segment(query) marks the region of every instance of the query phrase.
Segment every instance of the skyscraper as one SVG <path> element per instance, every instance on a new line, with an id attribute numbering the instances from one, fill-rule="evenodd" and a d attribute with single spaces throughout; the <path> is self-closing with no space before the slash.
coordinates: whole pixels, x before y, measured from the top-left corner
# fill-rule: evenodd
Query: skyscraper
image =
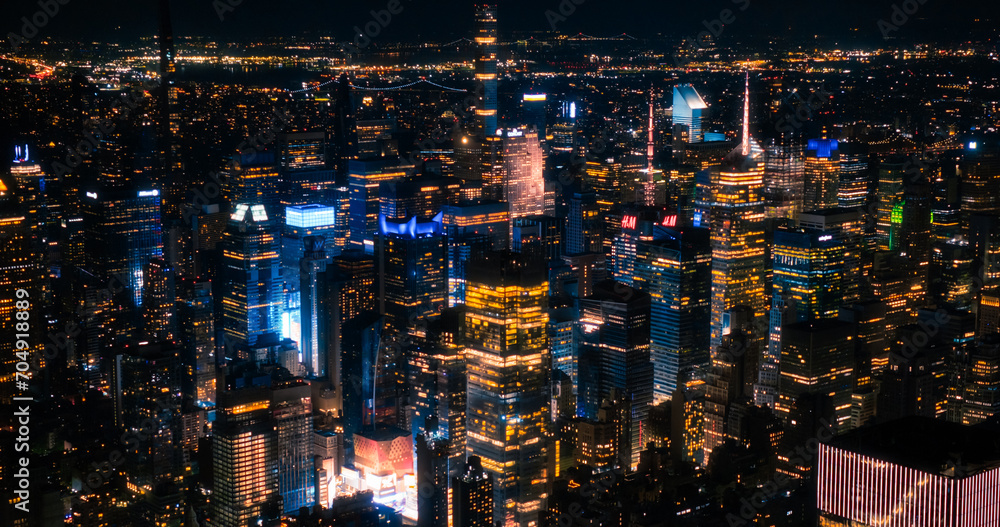
<path id="1" fill-rule="evenodd" d="M 494 501 L 493 476 L 483 468 L 482 460 L 476 456 L 470 456 L 462 473 L 453 479 L 452 508 L 454 512 L 453 525 L 467 527 L 492 527 L 494 523 Z"/>
<path id="2" fill-rule="evenodd" d="M 349 162 L 348 175 L 350 219 L 349 223 L 351 248 L 360 249 L 369 254 L 373 254 L 376 235 L 378 231 L 378 219 L 380 212 L 380 200 L 379 191 L 381 182 L 399 179 L 406 175 L 410 167 L 391 160 L 352 161 Z"/>
<path id="3" fill-rule="evenodd" d="M 185 299 L 181 304 L 179 310 L 180 333 L 182 345 L 185 355 L 185 362 L 191 369 L 189 375 L 189 394 L 199 406 L 214 406 L 216 401 L 216 376 L 214 305 L 210 282 L 181 283 Z"/>
<path id="4" fill-rule="evenodd" d="M 280 279 L 280 243 L 274 232 L 274 224 L 263 205 L 238 204 L 232 214 L 223 238 L 224 287 L 222 299 L 223 331 L 233 346 L 253 346 L 262 334 L 279 331 L 282 287 Z"/>
<path id="5" fill-rule="evenodd" d="M 749 306 L 757 316 L 762 316 L 767 308 L 767 302 L 764 294 L 765 256 L 763 180 L 763 152 L 749 136 L 749 92 L 747 79 L 744 106 L 743 143 L 727 155 L 720 166 L 712 170 L 714 193 L 711 211 L 712 251 L 712 300 L 711 345 L 714 353 L 726 331 L 723 314 L 739 304 Z"/>
<path id="6" fill-rule="evenodd" d="M 126 339 L 138 336 L 140 308 L 143 301 L 143 274 L 149 262 L 154 259 L 163 257 L 163 248 L 160 211 L 161 198 L 159 190 L 86 192 L 83 200 L 84 218 L 88 235 L 86 256 L 88 269 L 102 281 L 119 280 L 127 290 L 127 298 L 122 299 L 125 314 L 119 336 Z"/>
<path id="7" fill-rule="evenodd" d="M 500 250 L 508 247 L 510 226 L 509 213 L 506 203 L 498 202 L 464 203 L 457 205 L 447 205 L 442 209 L 443 215 L 442 220 L 448 243 L 448 306 L 452 307 L 465 302 L 466 280 L 466 267 L 468 262 L 491 250 Z"/>
<path id="8" fill-rule="evenodd" d="M 546 138 L 546 117 L 547 95 L 544 93 L 524 93 L 522 97 L 522 114 L 524 124 L 528 125 L 529 129 L 533 128 L 537 132 L 540 139 L 543 140 Z"/>
<path id="9" fill-rule="evenodd" d="M 23 337 L 13 338 L 17 324 L 27 322 L 30 331 L 41 321 L 37 315 L 26 320 L 17 317 L 17 313 L 32 313 L 31 309 L 17 307 L 26 305 L 33 306 L 41 301 L 39 287 L 42 275 L 34 245 L 31 238 L 31 228 L 24 212 L 17 204 L 17 197 L 13 195 L 4 179 L 0 179 L 0 231 L 0 282 L 10 293 L 0 299 L 0 323 L 11 330 L 11 337 L 0 343 L 0 364 L 3 368 L 0 378 L 0 404 L 11 405 L 11 397 L 23 394 L 14 391 L 16 378 L 26 374 L 18 374 L 14 364 L 24 357 L 36 356 L 41 350 L 41 339 L 33 340 Z M 16 418 L 12 414 L 1 422 L 6 426 L 8 422 L 12 428 Z M 25 342 L 29 348 L 17 348 L 17 342 Z M 27 297 L 16 293 L 21 289 L 25 290 Z"/>
<path id="10" fill-rule="evenodd" d="M 621 452 L 628 454 L 621 461 L 632 467 L 638 464 L 639 454 L 646 442 L 642 432 L 646 431 L 649 408 L 653 401 L 653 365 L 650 359 L 650 295 L 609 279 L 594 285 L 594 294 L 580 301 L 581 344 L 579 354 L 579 394 L 581 411 L 577 413 L 591 419 L 596 419 L 603 402 L 616 390 L 624 399 L 628 414 L 628 445 L 618 445 Z"/>
<path id="11" fill-rule="evenodd" d="M 885 251 L 897 248 L 899 243 L 899 225 L 902 220 L 902 209 L 904 172 L 905 162 L 895 161 L 882 163 L 878 170 L 876 228 L 876 249 Z"/>
<path id="12" fill-rule="evenodd" d="M 637 244 L 636 267 L 637 285 L 651 295 L 651 354 L 654 367 L 654 402 L 658 404 L 672 397 L 676 389 L 703 375 L 709 363 L 710 336 L 704 330 L 711 321 L 711 251 L 709 230 L 691 227 L 677 230 L 660 229 L 652 241 L 642 241 Z"/>
<path id="13" fill-rule="evenodd" d="M 495 477 L 494 499 L 495 519 L 504 525 L 528 527 L 539 524 L 539 515 L 545 508 L 546 483 L 550 476 L 547 467 L 547 433 L 550 417 L 549 402 L 550 356 L 546 332 L 548 320 L 547 304 L 548 284 L 545 270 L 533 262 L 511 253 L 490 253 L 485 258 L 470 265 L 468 269 L 466 328 L 468 373 L 467 428 L 467 452 L 482 459 L 483 467 Z"/>
<path id="14" fill-rule="evenodd" d="M 281 312 L 281 333 L 283 337 L 292 339 L 298 343 L 308 370 L 315 375 L 322 375 L 326 366 L 319 367 L 315 362 L 306 362 L 318 358 L 315 328 L 318 320 L 303 318 L 303 314 L 313 306 L 303 306 L 306 301 L 316 301 L 315 283 L 309 279 L 332 255 L 329 249 L 335 246 L 335 234 L 336 210 L 332 207 L 316 204 L 287 207 L 281 240 L 282 277 L 284 293 Z M 314 309 L 307 314 L 314 315 Z"/>
<path id="15" fill-rule="evenodd" d="M 499 35 L 497 25 L 497 4 L 477 4 L 475 8 L 475 35 L 474 40 L 476 44 L 475 65 L 475 77 L 477 82 L 476 129 L 480 137 L 492 135 L 498 127 L 498 103 L 497 99 L 498 77 L 498 61 Z M 482 86 L 480 92 L 479 82 Z"/>
<path id="16" fill-rule="evenodd" d="M 287 514 L 297 514 L 301 507 L 310 507 L 315 504 L 314 484 L 315 480 L 313 453 L 313 422 L 310 384 L 303 379 L 277 381 L 271 388 L 271 414 L 276 432 L 276 446 L 278 491 L 282 498 L 283 512 Z"/>
<path id="17" fill-rule="evenodd" d="M 773 259 L 774 277 L 774 297 L 780 297 L 791 312 L 791 318 L 782 322 L 806 321 L 818 318 L 835 318 L 844 299 L 843 284 L 845 280 L 844 265 L 844 249 L 841 242 L 822 232 L 809 232 L 780 229 L 774 233 Z"/>
<path id="18" fill-rule="evenodd" d="M 380 312 L 385 316 L 388 327 L 403 332 L 414 328 L 415 321 L 424 321 L 431 317 L 437 316 L 447 303 L 447 245 L 442 226 L 443 213 L 439 213 L 429 221 L 419 220 L 415 216 L 404 222 L 391 221 L 381 214 L 379 218 L 378 265 L 380 280 Z"/>
<path id="19" fill-rule="evenodd" d="M 254 523 L 259 518 L 274 517 L 278 513 L 277 504 L 279 500 L 277 458 L 277 432 L 271 417 L 271 396 L 269 388 L 253 387 L 230 391 L 226 390 L 219 393 L 217 419 L 213 429 L 213 465 L 216 482 L 213 492 L 212 503 L 213 521 L 224 527 L 240 527 Z"/>
<path id="20" fill-rule="evenodd" d="M 692 85 L 688 84 L 675 85 L 673 92 L 673 112 L 674 134 L 675 142 L 678 138 L 685 139 L 689 143 L 698 143 L 704 141 L 704 137 L 702 129 L 702 112 L 708 108 L 702 97 Z"/>
<path id="21" fill-rule="evenodd" d="M 502 197 L 509 204 L 510 216 L 512 221 L 520 217 L 545 214 L 545 192 L 543 175 L 544 161 L 537 133 L 520 129 L 503 130 L 503 164 L 504 168 Z"/>
<path id="22" fill-rule="evenodd" d="M 834 433 L 849 430 L 851 413 L 851 392 L 853 388 L 853 374 L 854 352 L 850 324 L 834 319 L 818 319 L 813 321 L 787 324 L 782 328 L 782 344 L 780 364 L 779 398 L 775 409 L 788 420 L 799 397 L 808 394 L 829 396 L 834 408 L 832 424 Z"/>
<path id="23" fill-rule="evenodd" d="M 802 210 L 807 211 L 835 207 L 839 204 L 838 191 L 840 178 L 841 162 L 837 139 L 810 139 L 807 144 L 806 153 L 804 161 L 804 193 Z"/>

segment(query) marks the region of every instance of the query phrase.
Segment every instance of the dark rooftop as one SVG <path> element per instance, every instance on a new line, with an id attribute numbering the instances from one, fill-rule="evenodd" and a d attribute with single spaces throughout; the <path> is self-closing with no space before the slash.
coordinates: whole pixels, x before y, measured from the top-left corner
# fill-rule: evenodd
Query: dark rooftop
<path id="1" fill-rule="evenodd" d="M 932 418 L 912 416 L 852 431 L 830 441 L 831 446 L 930 473 L 958 479 L 971 476 L 1000 466 L 1000 430 L 995 426 L 967 426 Z"/>

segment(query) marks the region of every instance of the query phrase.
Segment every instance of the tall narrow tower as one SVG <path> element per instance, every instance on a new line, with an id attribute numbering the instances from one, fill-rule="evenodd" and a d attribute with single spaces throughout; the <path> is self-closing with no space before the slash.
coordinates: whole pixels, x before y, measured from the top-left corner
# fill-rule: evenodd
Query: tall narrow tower
<path id="1" fill-rule="evenodd" d="M 655 205 L 655 186 L 653 162 L 655 146 L 654 141 L 654 93 L 652 88 L 650 88 L 649 113 L 648 117 L 647 160 L 647 176 L 644 188 L 644 201 L 645 205 L 650 206 Z"/>
<path id="2" fill-rule="evenodd" d="M 476 108 L 477 122 L 476 126 L 479 136 L 488 136 L 494 133 L 498 127 L 498 114 L 497 110 L 498 58 L 497 51 L 498 47 L 497 8 L 496 4 L 478 4 L 475 8 L 475 40 L 476 46 L 475 69 L 477 101 Z M 477 83 L 482 83 L 481 89 Z"/>
<path id="3" fill-rule="evenodd" d="M 765 258 L 766 248 L 764 222 L 765 206 L 763 192 L 763 150 L 750 138 L 749 121 L 749 92 L 747 75 L 743 116 L 741 144 L 726 156 L 720 166 L 712 168 L 711 176 L 714 192 L 711 211 L 712 273 L 712 299 L 711 350 L 713 355 L 729 328 L 726 313 L 738 306 L 750 306 L 755 316 L 762 316 L 767 308 L 764 292 Z"/>
<path id="4" fill-rule="evenodd" d="M 159 0 L 160 83 L 159 112 L 159 133 L 161 165 L 162 169 L 155 186 L 164 193 L 164 216 L 170 218 L 179 218 L 184 197 L 181 179 L 181 166 L 178 146 L 176 137 L 179 132 L 179 111 L 177 103 L 177 87 L 175 81 L 175 54 L 170 9 L 170 0 Z"/>

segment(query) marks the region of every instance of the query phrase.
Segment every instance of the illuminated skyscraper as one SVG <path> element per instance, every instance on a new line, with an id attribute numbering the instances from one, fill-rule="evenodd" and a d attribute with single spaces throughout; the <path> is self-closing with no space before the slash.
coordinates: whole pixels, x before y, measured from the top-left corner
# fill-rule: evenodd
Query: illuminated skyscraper
<path id="1" fill-rule="evenodd" d="M 0 257 L 0 283 L 9 293 L 0 299 L 0 321 L 11 336 L 0 343 L 0 366 L 4 367 L 0 375 L 0 404 L 10 405 L 12 396 L 25 395 L 14 390 L 16 373 L 15 364 L 23 357 L 37 357 L 41 351 L 42 333 L 38 328 L 42 321 L 35 310 L 22 307 L 26 305 L 32 307 L 41 305 L 41 291 L 39 287 L 42 275 L 31 237 L 31 226 L 10 189 L 9 180 L 0 179 Z M 19 339 L 14 339 L 16 324 L 27 322 L 31 338 L 21 339 L 30 346 L 21 350 L 15 346 Z M 11 429 L 15 419 L 12 414 L 0 421 L 4 427 L 11 422 Z M 27 320 L 16 318 L 18 312 L 36 314 Z M 16 294 L 19 289 L 25 289 L 27 297 Z M 18 309 L 18 301 L 23 301 Z"/>
<path id="2" fill-rule="evenodd" d="M 181 341 L 185 355 L 185 362 L 191 370 L 188 374 L 189 394 L 197 404 L 203 406 L 214 406 L 216 399 L 216 364 L 215 353 L 214 306 L 210 282 L 195 282 L 181 285 L 183 289 L 189 289 L 185 293 L 185 300 L 181 305 L 179 311 Z"/>
<path id="3" fill-rule="evenodd" d="M 379 190 L 380 213 L 390 220 L 402 221 L 415 216 L 424 219 L 431 218 L 438 214 L 446 204 L 457 204 L 459 200 L 460 182 L 457 178 L 445 177 L 434 174 L 425 174 L 396 180 L 381 182 Z"/>
<path id="4" fill-rule="evenodd" d="M 500 250 L 508 247 L 510 226 L 508 204 L 501 202 L 485 202 L 481 203 L 465 203 L 458 205 L 446 205 L 443 209 L 443 216 L 442 220 L 448 243 L 448 306 L 452 307 L 465 302 L 466 279 L 466 266 L 468 262 L 491 250 Z"/>
<path id="5" fill-rule="evenodd" d="M 548 313 L 547 309 L 548 285 L 545 269 L 512 253 L 490 253 L 486 258 L 469 265 L 468 278 L 466 325 L 468 382 L 467 421 L 467 453 L 482 458 L 483 467 L 495 477 L 494 500 L 495 520 L 506 526 L 537 526 L 545 506 L 547 482 L 551 476 L 547 468 L 547 431 L 551 415 L 549 385 L 551 364 L 547 336 Z"/>
<path id="6" fill-rule="evenodd" d="M 282 302 L 282 286 L 280 278 L 280 243 L 274 232 L 274 224 L 263 205 L 236 205 L 223 238 L 223 279 L 225 286 L 222 299 L 223 329 L 228 339 L 235 346 L 253 346 L 261 335 L 270 332 L 277 332 L 280 327 L 280 313 Z"/>
<path id="7" fill-rule="evenodd" d="M 632 467 L 638 464 L 639 456 L 647 441 L 642 435 L 646 431 L 649 408 L 653 401 L 653 365 L 650 359 L 650 294 L 609 280 L 595 284 L 593 295 L 580 300 L 581 343 L 579 353 L 579 415 L 596 420 L 602 404 L 615 390 L 624 398 L 628 420 L 627 445 L 619 445 L 620 452 L 627 454 L 621 461 Z"/>
<path id="8" fill-rule="evenodd" d="M 844 208 L 853 208 L 862 207 L 866 204 L 868 196 L 868 154 L 860 150 L 859 146 L 849 143 L 840 143 L 840 178 L 838 192 L 838 206 Z"/>
<path id="9" fill-rule="evenodd" d="M 960 182 L 961 208 L 963 216 L 967 218 L 974 214 L 995 214 L 1000 213 L 1000 196 L 996 191 L 997 186 L 1000 179 L 1000 150 L 994 146 L 989 148 L 977 145 L 977 148 L 966 149 L 964 159 L 960 166 L 961 174 Z"/>
<path id="10" fill-rule="evenodd" d="M 896 249 L 899 244 L 899 225 L 902 221 L 902 210 L 904 170 L 905 162 L 893 162 L 891 163 L 883 163 L 879 168 L 878 174 L 876 228 L 876 248 L 883 251 Z"/>
<path id="11" fill-rule="evenodd" d="M 963 424 L 974 425 L 1000 414 L 1000 335 L 992 334 L 981 340 L 970 354 L 965 368 L 964 385 L 961 414 Z"/>
<path id="12" fill-rule="evenodd" d="M 839 203 L 838 192 L 840 177 L 840 155 L 837 139 L 812 139 L 808 140 L 804 162 L 804 193 L 802 210 L 807 211 L 836 207 Z"/>
<path id="13" fill-rule="evenodd" d="M 786 136 L 777 141 L 771 140 L 765 147 L 765 168 L 764 177 L 765 187 L 764 191 L 768 202 L 768 217 L 794 219 L 803 210 L 804 176 L 803 146 L 797 138 Z"/>
<path id="14" fill-rule="evenodd" d="M 308 279 L 332 256 L 328 248 L 335 245 L 335 222 L 336 210 L 332 207 L 315 204 L 287 207 L 281 240 L 282 280 L 284 284 L 281 317 L 281 335 L 298 343 L 308 370 L 314 375 L 321 375 L 325 368 L 307 360 L 318 358 L 317 344 L 314 340 L 306 341 L 305 334 L 308 330 L 311 339 L 316 337 L 317 319 L 303 319 L 303 313 L 312 308 L 302 305 L 307 295 L 312 302 L 318 298 L 315 289 L 318 285 Z M 308 314 L 316 313 L 313 308 Z M 306 262 L 308 252 L 310 260 Z"/>
<path id="15" fill-rule="evenodd" d="M 160 82 L 158 99 L 159 111 L 159 135 L 161 158 L 161 171 L 158 180 L 154 186 L 164 194 L 164 216 L 172 219 L 180 216 L 184 198 L 184 177 L 180 155 L 180 147 L 177 138 L 180 131 L 180 108 L 178 104 L 178 88 L 176 81 L 175 53 L 170 8 L 170 0 L 159 0 L 159 9 Z"/>
<path id="16" fill-rule="evenodd" d="M 122 299 L 127 305 L 121 306 L 127 314 L 124 318 L 119 336 L 127 339 L 138 336 L 140 308 L 144 298 L 143 274 L 149 262 L 163 256 L 160 210 L 161 199 L 159 190 L 86 192 L 83 200 L 84 216 L 87 231 L 86 246 L 87 267 L 101 280 L 117 280 L 126 286 L 128 299 Z"/>
<path id="17" fill-rule="evenodd" d="M 774 233 L 773 259 L 774 277 L 774 296 L 782 299 L 790 311 L 791 317 L 782 322 L 806 321 L 818 318 L 835 318 L 843 301 L 844 263 L 844 245 L 829 234 L 779 229 Z"/>
<path id="18" fill-rule="evenodd" d="M 477 84 L 482 83 L 482 91 L 477 90 L 478 94 L 475 113 L 477 117 L 476 126 L 477 135 L 483 137 L 494 134 L 498 127 L 498 102 L 497 98 L 498 78 L 498 61 L 499 35 L 497 25 L 497 4 L 478 4 L 475 8 L 475 35 L 474 40 L 476 45 L 475 64 L 475 76 Z"/>
<path id="19" fill-rule="evenodd" d="M 212 498 L 213 521 L 224 527 L 240 527 L 256 523 L 257 518 L 276 517 L 278 500 L 277 433 L 271 417 L 271 394 L 269 388 L 255 387 L 229 391 L 219 391 L 217 420 L 213 427 L 213 446 L 212 450 L 215 481 Z"/>
<path id="20" fill-rule="evenodd" d="M 850 323 L 832 319 L 818 319 L 810 322 L 798 322 L 784 325 L 782 329 L 782 345 L 780 363 L 779 397 L 776 406 L 778 413 L 789 420 L 799 397 L 808 394 L 829 396 L 833 405 L 835 423 L 831 421 L 834 433 L 849 430 L 851 413 L 851 394 L 853 387 L 853 373 L 854 351 Z"/>
<path id="21" fill-rule="evenodd" d="M 711 343 L 713 351 L 719 345 L 726 330 L 723 314 L 738 305 L 749 306 L 757 316 L 763 315 L 768 307 L 764 292 L 764 283 L 766 266 L 764 226 L 765 210 L 763 192 L 763 152 L 749 136 L 749 93 L 747 84 L 744 106 L 743 143 L 727 155 L 720 166 L 712 170 L 713 186 L 715 190 L 711 210 L 712 250 L 712 300 Z"/>
<path id="22" fill-rule="evenodd" d="M 448 505 L 449 485 L 448 455 L 449 449 L 448 440 L 435 433 L 415 434 L 415 450 L 417 471 L 418 501 L 417 505 L 418 511 L 417 527 L 447 527 L 449 523 L 449 509 Z"/>
<path id="23" fill-rule="evenodd" d="M 247 154 L 237 154 L 233 156 L 232 166 L 229 170 L 228 178 L 222 186 L 222 196 L 228 202 L 231 212 L 239 203 L 259 203 L 263 205 L 270 211 L 277 211 L 281 194 L 281 176 L 274 153 L 268 149 L 260 152 L 252 151 Z"/>
<path id="24" fill-rule="evenodd" d="M 541 141 L 546 138 L 546 117 L 547 95 L 544 93 L 524 93 L 522 97 L 522 109 L 523 123 L 535 129 Z"/>
<path id="25" fill-rule="evenodd" d="M 414 326 L 416 321 L 424 321 L 431 317 L 437 316 L 447 303 L 447 245 L 442 226 L 442 213 L 438 213 L 432 220 L 426 221 L 413 217 L 403 222 L 390 221 L 380 214 L 377 245 L 380 292 L 380 311 L 386 318 L 388 328 L 405 333 Z"/>
<path id="26" fill-rule="evenodd" d="M 375 237 L 378 232 L 378 219 L 380 212 L 380 202 L 379 189 L 382 182 L 403 178 L 411 167 L 389 160 L 352 161 L 348 165 L 350 233 L 351 248 L 360 249 L 369 254 L 374 254 Z"/>
<path id="27" fill-rule="evenodd" d="M 278 381 L 271 387 L 271 415 L 277 435 L 276 442 L 278 491 L 282 499 L 284 514 L 297 514 L 301 507 L 312 507 L 315 503 L 313 445 L 314 447 L 311 390 L 309 383 L 300 379 Z"/>
<path id="28" fill-rule="evenodd" d="M 452 508 L 454 512 L 453 525 L 467 527 L 494 527 L 494 499 L 493 476 L 483 468 L 482 460 L 476 456 L 469 456 L 465 468 L 460 475 L 452 479 Z"/>
<path id="29" fill-rule="evenodd" d="M 801 213 L 798 218 L 798 226 L 810 232 L 820 232 L 825 235 L 830 235 L 832 240 L 838 241 L 843 245 L 844 267 L 844 277 L 842 289 L 845 302 L 853 302 L 859 299 L 860 295 L 859 283 L 862 277 L 861 252 L 864 246 L 864 233 L 865 221 L 860 209 L 847 209 L 839 207 Z"/>
<path id="30" fill-rule="evenodd" d="M 293 171 L 325 168 L 327 163 L 325 134 L 319 130 L 315 132 L 293 132 L 281 134 L 278 140 L 280 147 L 280 166 L 286 171 Z"/>
<path id="31" fill-rule="evenodd" d="M 710 335 L 704 331 L 711 321 L 711 255 L 710 234 L 708 229 L 692 228 L 676 229 L 661 229 L 652 241 L 642 241 L 637 244 L 636 267 L 636 285 L 651 295 L 651 353 L 654 370 L 654 402 L 658 404 L 671 398 L 677 388 L 703 376 L 709 363 Z"/>
<path id="32" fill-rule="evenodd" d="M 702 112 L 708 108 L 701 96 L 691 84 L 681 84 L 675 86 L 673 90 L 673 108 L 674 140 L 682 139 L 689 143 L 698 143 L 704 140 L 702 129 Z"/>
<path id="33" fill-rule="evenodd" d="M 510 217 L 512 221 L 520 217 L 545 214 L 545 204 L 544 200 L 545 188 L 543 177 L 544 161 L 537 133 L 520 129 L 503 130 L 503 163 L 504 169 L 503 184 L 503 198 L 509 205 Z"/>
<path id="34" fill-rule="evenodd" d="M 177 297 L 175 270 L 162 259 L 154 258 L 145 267 L 143 276 L 144 288 L 144 298 L 141 312 L 143 333 L 148 340 L 156 342 L 160 341 L 173 340 L 178 337 L 178 330 L 175 304 Z"/>
<path id="35" fill-rule="evenodd" d="M 328 254 L 325 248 L 327 239 L 321 236 L 308 236 L 304 239 L 305 249 L 299 265 L 299 310 L 291 315 L 298 315 L 300 334 L 299 347 L 307 376 L 314 378 L 327 376 L 329 363 L 327 343 L 324 337 L 325 326 L 329 321 L 323 318 L 324 313 L 322 307 L 326 284 L 321 281 L 328 264 Z"/>

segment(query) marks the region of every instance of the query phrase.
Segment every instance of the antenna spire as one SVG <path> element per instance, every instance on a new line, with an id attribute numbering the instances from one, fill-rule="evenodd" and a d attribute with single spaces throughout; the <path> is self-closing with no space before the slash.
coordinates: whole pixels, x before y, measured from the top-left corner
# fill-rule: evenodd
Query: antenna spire
<path id="1" fill-rule="evenodd" d="M 750 150 L 749 119 L 749 72 L 747 69 L 746 73 L 744 102 L 743 121 L 742 152 L 743 156 L 750 156 Z"/>

